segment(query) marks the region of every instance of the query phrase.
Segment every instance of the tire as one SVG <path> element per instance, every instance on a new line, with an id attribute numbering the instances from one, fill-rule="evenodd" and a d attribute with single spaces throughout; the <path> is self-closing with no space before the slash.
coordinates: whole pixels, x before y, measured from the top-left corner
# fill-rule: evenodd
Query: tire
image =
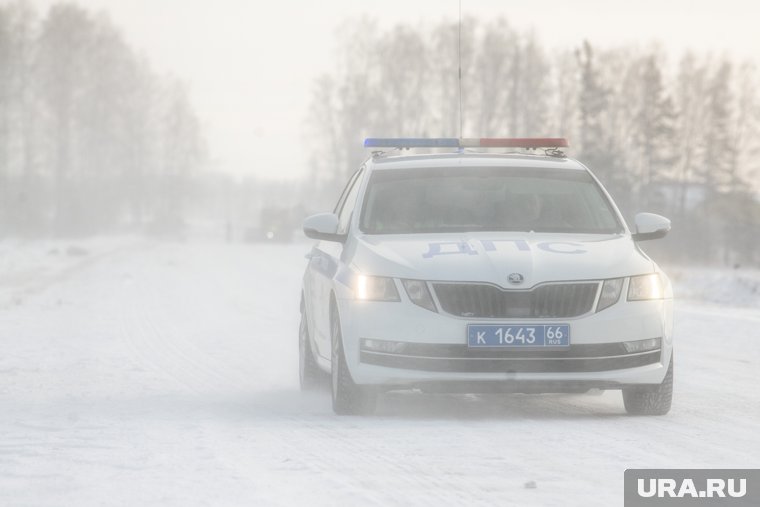
<path id="1" fill-rule="evenodd" d="M 666 375 L 661 384 L 654 387 L 635 387 L 622 390 L 624 405 L 626 410 L 629 415 L 666 415 L 670 410 L 672 402 L 673 384 L 673 358 L 671 357 L 670 363 Z"/>
<path id="2" fill-rule="evenodd" d="M 339 415 L 368 415 L 374 413 L 377 394 L 373 389 L 358 385 L 354 382 L 348 369 L 342 343 L 342 335 L 340 321 L 337 310 L 333 307 L 331 311 L 331 337 L 332 341 L 331 380 L 332 402 L 333 411 Z"/>
<path id="3" fill-rule="evenodd" d="M 316 361 L 311 345 L 306 317 L 302 312 L 299 330 L 299 375 L 300 387 L 301 391 L 312 390 L 319 387 L 322 383 L 324 374 L 320 369 Z"/>

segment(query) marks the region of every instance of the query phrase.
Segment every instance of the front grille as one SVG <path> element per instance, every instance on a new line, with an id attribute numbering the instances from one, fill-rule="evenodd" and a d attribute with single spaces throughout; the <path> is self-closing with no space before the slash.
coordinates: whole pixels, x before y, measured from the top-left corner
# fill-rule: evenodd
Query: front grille
<path id="1" fill-rule="evenodd" d="M 447 313 L 463 317 L 482 318 L 562 318 L 575 317 L 590 312 L 593 306 L 600 282 L 584 282 L 579 283 L 545 284 L 530 290 L 503 290 L 493 285 L 478 283 L 432 283 L 433 287 L 442 308 Z"/>

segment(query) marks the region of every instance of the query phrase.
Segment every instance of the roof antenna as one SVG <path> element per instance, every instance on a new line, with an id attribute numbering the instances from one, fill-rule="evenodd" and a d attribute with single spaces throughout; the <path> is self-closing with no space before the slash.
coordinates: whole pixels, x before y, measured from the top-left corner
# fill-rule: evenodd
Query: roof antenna
<path id="1" fill-rule="evenodd" d="M 461 45 L 462 17 L 461 0 L 459 0 L 459 13 L 458 36 L 458 79 L 459 101 L 459 138 L 463 138 L 463 125 L 462 102 L 462 68 Z"/>

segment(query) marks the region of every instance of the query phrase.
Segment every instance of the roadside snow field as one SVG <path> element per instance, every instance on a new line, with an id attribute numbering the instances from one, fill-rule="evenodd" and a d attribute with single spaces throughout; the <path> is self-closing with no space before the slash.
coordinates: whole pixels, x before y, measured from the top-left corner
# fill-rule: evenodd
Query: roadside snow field
<path id="1" fill-rule="evenodd" d="M 381 398 L 376 417 L 336 417 L 330 409 L 329 391 L 301 395 L 297 383 L 298 297 L 308 244 L 272 245 L 148 242 L 137 238 L 76 243 L 80 250 L 69 250 L 67 244 L 0 242 L 0 506 L 186 506 L 397 505 L 514 506 L 622 505 L 623 472 L 627 468 L 757 468 L 760 460 L 760 297 L 753 296 L 760 274 L 739 272 L 710 273 L 711 284 L 700 283 L 706 270 L 677 270 L 676 295 L 683 286 L 684 296 L 676 304 L 676 389 L 673 410 L 665 417 L 637 418 L 625 416 L 619 391 L 599 395 L 481 396 L 392 393 Z"/>

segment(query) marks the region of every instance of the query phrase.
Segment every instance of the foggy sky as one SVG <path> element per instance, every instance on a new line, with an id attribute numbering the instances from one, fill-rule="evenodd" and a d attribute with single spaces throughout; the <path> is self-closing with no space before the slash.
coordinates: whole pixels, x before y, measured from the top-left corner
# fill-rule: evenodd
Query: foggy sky
<path id="1" fill-rule="evenodd" d="M 458 18 L 458 0 L 390 0 L 359 2 L 349 0 L 253 2 L 246 0 L 76 0 L 87 8 L 106 11 L 133 47 L 143 50 L 157 71 L 178 76 L 186 82 L 206 130 L 212 161 L 216 168 L 236 174 L 272 178 L 302 177 L 306 169 L 307 151 L 302 143 L 306 130 L 303 126 L 314 76 L 330 68 L 336 27 L 348 16 L 370 15 L 386 26 L 401 22 L 425 25 Z M 675 57 L 687 48 L 756 59 L 760 51 L 760 41 L 755 24 L 760 10 L 753 1 L 663 0 L 615 1 L 608 0 L 507 2 L 502 0 L 462 0 L 463 15 L 485 19 L 506 16 L 514 26 L 534 29 L 547 48 L 575 47 L 585 38 L 604 47 L 623 45 L 645 46 L 657 41 Z M 33 4 L 43 9 L 55 2 L 50 0 L 32 0 Z"/>

